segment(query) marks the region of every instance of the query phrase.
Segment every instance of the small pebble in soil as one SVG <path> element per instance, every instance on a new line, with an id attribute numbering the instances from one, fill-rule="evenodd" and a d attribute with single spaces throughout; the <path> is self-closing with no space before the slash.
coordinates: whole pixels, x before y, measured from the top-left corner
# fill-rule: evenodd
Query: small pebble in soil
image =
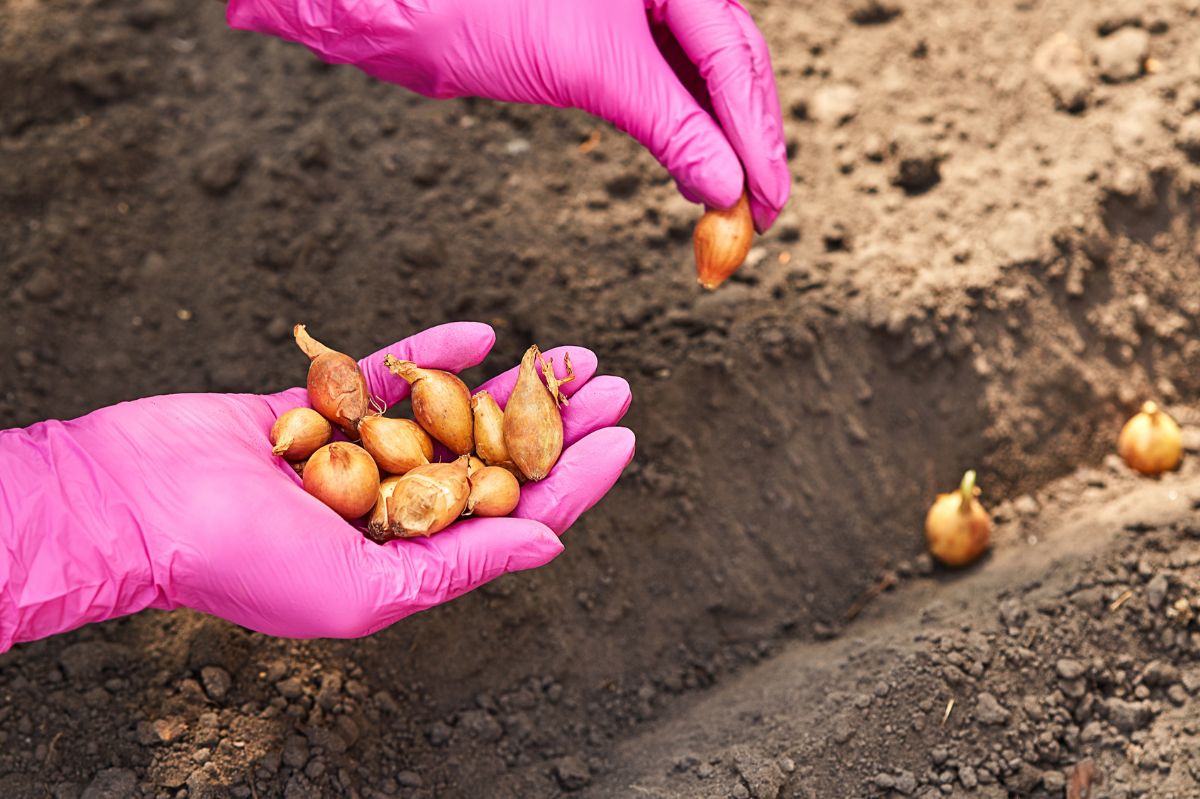
<path id="1" fill-rule="evenodd" d="M 1118 82 L 1131 80 L 1140 76 L 1149 52 L 1150 36 L 1148 32 L 1139 28 L 1123 28 L 1115 33 L 1098 41 L 1092 48 L 1098 70 L 1102 78 L 1110 82 Z"/>
<path id="2" fill-rule="evenodd" d="M 1077 40 L 1065 33 L 1060 32 L 1042 44 L 1034 54 L 1033 67 L 1051 92 L 1059 109 L 1070 112 L 1081 111 L 1086 105 L 1091 89 L 1091 82 L 1084 52 Z"/>

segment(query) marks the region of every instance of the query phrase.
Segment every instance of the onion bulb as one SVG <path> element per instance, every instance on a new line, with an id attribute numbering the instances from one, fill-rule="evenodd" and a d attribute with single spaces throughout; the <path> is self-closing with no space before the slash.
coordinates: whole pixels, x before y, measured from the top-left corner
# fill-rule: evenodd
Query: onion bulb
<path id="1" fill-rule="evenodd" d="M 378 467 L 368 453 L 357 445 L 345 442 L 334 442 L 317 450 L 307 461 L 302 474 L 304 489 L 346 519 L 354 519 L 362 516 L 371 510 L 376 501 L 380 483 Z"/>
<path id="2" fill-rule="evenodd" d="M 413 412 L 417 420 L 426 431 L 457 455 L 465 455 L 473 449 L 473 421 L 469 391 L 464 383 L 456 376 L 445 371 L 421 368 L 411 361 L 400 360 L 388 354 L 385 358 L 385 364 L 391 372 L 407 381 L 412 387 L 412 402 Z"/>
<path id="3" fill-rule="evenodd" d="M 470 491 L 465 510 L 465 514 L 486 517 L 495 517 L 508 516 L 516 507 L 520 497 L 520 486 L 515 476 L 505 468 L 498 466 L 486 466 L 477 470 L 472 470 L 469 476 Z"/>
<path id="4" fill-rule="evenodd" d="M 322 446 L 329 442 L 332 435 L 332 428 L 329 422 L 317 412 L 311 409 L 302 407 L 289 410 L 280 415 L 271 429 L 270 436 L 274 455 L 283 457 L 289 461 L 302 461 Z"/>
<path id="5" fill-rule="evenodd" d="M 512 464 L 503 436 L 503 412 L 495 400 L 488 391 L 484 390 L 475 394 L 471 399 L 474 421 L 474 432 L 476 452 L 485 463 L 497 466 Z"/>
<path id="6" fill-rule="evenodd" d="M 393 476 L 383 479 L 380 483 L 376 501 L 368 520 L 367 537 L 378 543 L 384 543 L 392 538 L 388 513 L 388 501 L 400 480 L 401 476 Z"/>
<path id="7" fill-rule="evenodd" d="M 1179 464 L 1183 452 L 1180 426 L 1154 402 L 1148 401 L 1142 406 L 1141 411 L 1127 421 L 1120 433 L 1118 441 L 1118 452 L 1129 467 L 1143 474 L 1154 476 L 1173 469 Z"/>
<path id="8" fill-rule="evenodd" d="M 991 527 L 990 517 L 977 498 L 979 490 L 975 484 L 976 474 L 973 470 L 965 473 L 958 491 L 939 495 L 929 510 L 926 519 L 926 534 L 928 549 L 933 556 L 945 565 L 954 567 L 965 566 L 977 560 L 989 546 Z"/>
<path id="9" fill-rule="evenodd" d="M 388 518 L 393 536 L 400 537 L 430 536 L 444 529 L 461 516 L 465 508 L 470 492 L 468 477 L 468 458 L 462 457 L 452 463 L 433 463 L 413 469 L 399 479 L 387 503 Z"/>
<path id="10" fill-rule="evenodd" d="M 416 467 L 429 463 L 433 456 L 433 440 L 417 423 L 407 419 L 398 419 L 377 415 L 368 415 L 361 420 L 358 427 L 362 445 L 384 472 L 395 475 L 401 475 Z"/>
<path id="11" fill-rule="evenodd" d="M 369 399 L 366 381 L 355 360 L 346 354 L 331 349 L 312 338 L 307 332 L 305 326 L 299 324 L 294 327 L 294 336 L 298 345 L 311 360 L 307 378 L 307 387 L 311 403 L 314 409 L 337 426 L 350 438 L 357 439 L 357 425 L 367 412 Z"/>
<path id="12" fill-rule="evenodd" d="M 740 267 L 749 252 L 754 237 L 754 223 L 747 195 L 745 191 L 731 210 L 708 209 L 694 228 L 693 242 L 698 280 L 703 287 L 710 290 L 718 287 Z"/>
<path id="13" fill-rule="evenodd" d="M 558 460 L 563 444 L 563 428 L 559 406 L 568 404 L 559 387 L 575 378 L 569 355 L 564 358 L 568 376 L 561 380 L 554 376 L 552 365 L 543 359 L 537 345 L 532 345 L 522 358 L 517 380 L 504 412 L 502 426 L 504 443 L 512 461 L 526 478 L 536 481 L 544 478 Z M 538 373 L 539 365 L 546 379 L 545 385 Z"/>

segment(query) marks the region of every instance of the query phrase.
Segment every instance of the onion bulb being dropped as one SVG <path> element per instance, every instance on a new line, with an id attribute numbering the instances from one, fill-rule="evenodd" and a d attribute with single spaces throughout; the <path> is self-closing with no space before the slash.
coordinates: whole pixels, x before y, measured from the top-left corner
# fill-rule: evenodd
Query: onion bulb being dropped
<path id="1" fill-rule="evenodd" d="M 429 435 L 416 423 L 410 420 L 385 417 L 381 415 L 368 415 L 359 422 L 359 433 L 362 445 L 384 472 L 394 475 L 402 475 L 414 468 L 427 464 L 433 457 L 433 443 Z"/>
<path id="2" fill-rule="evenodd" d="M 563 428 L 559 406 L 568 404 L 560 389 L 560 385 L 575 379 L 569 356 L 564 357 L 567 375 L 562 381 L 554 376 L 553 365 L 543 359 L 538 347 L 534 345 L 527 350 L 521 361 L 517 380 L 504 412 L 502 425 L 504 444 L 512 461 L 526 478 L 536 481 L 544 478 L 559 459 L 563 444 Z M 538 373 L 539 366 L 546 379 L 545 385 Z"/>
<path id="3" fill-rule="evenodd" d="M 332 436 L 332 428 L 329 422 L 317 412 L 309 408 L 294 408 L 280 415 L 271 429 L 270 440 L 273 446 L 272 453 L 289 461 L 302 461 L 328 442 Z"/>
<path id="4" fill-rule="evenodd" d="M 452 463 L 435 463 L 415 468 L 400 478 L 388 499 L 387 510 L 393 536 L 400 537 L 430 536 L 444 529 L 461 516 L 465 508 L 470 492 L 468 476 L 468 458 L 462 457 Z"/>
<path id="5" fill-rule="evenodd" d="M 503 412 L 489 392 L 485 390 L 474 395 L 471 400 L 474 422 L 475 451 L 486 464 L 497 466 L 512 464 L 503 436 Z"/>
<path id="6" fill-rule="evenodd" d="M 497 466 L 486 466 L 477 470 L 472 470 L 469 476 L 470 491 L 465 510 L 467 515 L 486 517 L 500 517 L 509 515 L 517 506 L 520 496 L 520 486 L 515 476 L 505 468 Z"/>
<path id="7" fill-rule="evenodd" d="M 473 449 L 473 420 L 469 391 L 464 383 L 456 376 L 445 371 L 421 368 L 411 361 L 400 360 L 388 354 L 385 358 L 385 364 L 390 371 L 408 382 L 412 388 L 411 394 L 414 417 L 427 432 L 457 455 L 465 455 Z"/>
<path id="8" fill-rule="evenodd" d="M 926 519 L 926 535 L 928 548 L 933 557 L 948 566 L 955 567 L 966 566 L 978 559 L 989 547 L 991 524 L 990 517 L 977 498 L 979 491 L 975 484 L 976 475 L 974 471 L 967 471 L 964 476 L 958 491 L 939 495 L 929 510 Z"/>
<path id="9" fill-rule="evenodd" d="M 311 360 L 307 378 L 307 387 L 311 404 L 316 411 L 336 425 L 350 438 L 357 439 L 357 425 L 367 412 L 369 404 L 367 384 L 355 360 L 346 354 L 331 349 L 312 338 L 307 332 L 305 326 L 297 324 L 294 328 L 294 336 L 298 345 Z"/>
<path id="10" fill-rule="evenodd" d="M 392 538 L 388 513 L 388 501 L 401 479 L 400 475 L 384 478 L 380 483 L 376 501 L 368 520 L 367 537 L 378 543 L 384 543 Z"/>
<path id="11" fill-rule="evenodd" d="M 359 446 L 346 442 L 334 442 L 317 450 L 306 462 L 302 477 L 305 490 L 346 519 L 354 519 L 362 516 L 371 510 L 376 501 L 380 483 L 378 467 L 368 453 Z"/>
<path id="12" fill-rule="evenodd" d="M 1180 463 L 1183 451 L 1180 426 L 1154 402 L 1146 402 L 1139 413 L 1130 418 L 1121 430 L 1118 441 L 1118 453 L 1129 467 L 1143 474 L 1154 476 L 1174 469 Z"/>
<path id="13" fill-rule="evenodd" d="M 750 250 L 754 234 L 754 224 L 747 193 L 743 192 L 736 205 L 731 210 L 709 209 L 701 218 L 694 229 L 693 242 L 698 280 L 703 287 L 710 290 L 718 287 L 740 267 Z"/>

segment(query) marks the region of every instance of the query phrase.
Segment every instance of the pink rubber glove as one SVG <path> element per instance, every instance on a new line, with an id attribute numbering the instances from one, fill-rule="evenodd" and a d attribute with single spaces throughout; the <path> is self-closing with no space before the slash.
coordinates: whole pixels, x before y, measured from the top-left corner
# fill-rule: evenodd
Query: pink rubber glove
<path id="1" fill-rule="evenodd" d="M 631 402 L 627 383 L 618 377 L 593 377 L 597 359 L 586 349 L 549 350 L 558 368 L 569 350 L 578 378 L 562 388 L 574 397 L 564 412 L 565 451 L 547 479 L 525 486 L 513 518 L 463 520 L 433 537 L 375 544 L 306 492 L 291 467 L 270 453 L 268 433 L 278 414 L 308 402 L 304 388 L 269 395 L 199 394 L 155 397 L 105 408 L 71 422 L 48 421 L 23 429 L 0 431 L 0 537 L 8 552 L 0 561 L 0 649 L 141 609 L 190 607 L 268 634 L 296 637 L 356 637 L 372 633 L 410 614 L 454 598 L 502 574 L 543 565 L 563 550 L 557 536 L 610 489 L 633 454 L 633 433 L 614 426 Z M 484 324 L 458 323 L 430 329 L 360 361 L 371 392 L 391 405 L 407 396 L 408 386 L 382 367 L 385 352 L 431 367 L 456 371 L 480 363 L 492 346 L 494 332 Z M 505 403 L 517 376 L 515 368 L 486 385 L 498 402 Z"/>
<path id="2" fill-rule="evenodd" d="M 229 0 L 227 15 L 230 26 L 267 33 L 301 43 L 330 63 L 352 63 L 371 75 L 431 97 L 477 96 L 505 101 L 580 108 L 607 120 L 636 138 L 669 170 L 687 199 L 720 208 L 732 207 L 748 184 L 756 224 L 761 233 L 770 226 L 789 196 L 790 185 L 779 104 L 767 46 L 748 13 L 734 0 Z"/>

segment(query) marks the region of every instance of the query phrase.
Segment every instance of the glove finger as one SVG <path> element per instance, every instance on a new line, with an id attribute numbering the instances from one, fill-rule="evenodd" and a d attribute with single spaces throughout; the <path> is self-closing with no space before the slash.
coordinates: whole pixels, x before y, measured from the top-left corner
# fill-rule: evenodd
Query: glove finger
<path id="1" fill-rule="evenodd" d="M 574 394 L 569 405 L 561 410 L 564 432 L 564 446 L 568 447 L 597 430 L 615 425 L 623 418 L 632 401 L 629 384 L 621 377 L 605 375 L 595 377 Z"/>
<path id="2" fill-rule="evenodd" d="M 544 357 L 552 361 L 555 375 L 560 379 L 566 376 L 565 357 L 569 354 L 576 379 L 562 385 L 561 389 L 563 394 L 570 397 L 583 388 L 595 373 L 597 366 L 597 356 L 588 349 L 574 346 L 555 347 L 543 353 Z M 502 408 L 505 406 L 516 382 L 519 371 L 518 365 L 485 382 L 471 393 L 487 390 Z"/>
<path id="3" fill-rule="evenodd" d="M 456 373 L 481 363 L 495 342 L 495 333 L 489 325 L 476 322 L 458 322 L 445 324 L 430 328 L 382 349 L 359 361 L 359 365 L 366 379 L 369 393 L 389 406 L 406 398 L 410 391 L 406 381 L 392 374 L 384 365 L 385 356 L 390 354 L 401 360 L 410 360 L 425 368 L 438 369 Z"/>
<path id="4" fill-rule="evenodd" d="M 751 48 L 756 73 L 759 78 L 758 85 L 763 97 L 766 116 L 763 123 L 771 128 L 782 147 L 782 159 L 773 160 L 769 166 L 784 187 L 782 197 L 770 202 L 759 198 L 757 192 L 751 190 L 750 205 L 757 229 L 761 234 L 770 228 L 789 198 L 791 190 L 791 173 L 787 162 L 786 141 L 782 124 L 782 113 L 768 45 L 748 12 L 739 6 L 734 13 Z M 748 175 L 754 176 L 755 170 L 748 168 Z"/>
<path id="5" fill-rule="evenodd" d="M 561 536 L 580 515 L 597 503 L 615 483 L 634 455 L 635 439 L 633 432 L 625 428 L 609 427 L 592 433 L 564 451 L 558 462 L 545 479 L 522 486 L 520 501 L 513 515 L 541 522 Z"/>
<path id="6" fill-rule="evenodd" d="M 745 168 L 746 184 L 759 209 L 755 224 L 770 224 L 784 204 L 790 191 L 790 178 L 787 167 L 782 122 L 766 43 L 745 10 L 737 3 L 726 0 L 672 0 L 664 6 L 664 19 L 707 83 L 713 107 L 725 136 Z"/>
<path id="7" fill-rule="evenodd" d="M 372 626 L 371 632 L 387 626 L 401 618 L 457 597 L 503 574 L 543 566 L 563 551 L 563 545 L 549 528 L 535 520 L 507 517 L 466 519 L 431 537 L 393 541 L 379 547 L 364 540 L 365 554 L 382 592 L 379 617 Z"/>
<path id="8" fill-rule="evenodd" d="M 660 52 L 643 17 L 640 31 L 631 29 L 623 41 L 626 50 L 606 57 L 610 74 L 601 80 L 588 81 L 586 92 L 576 105 L 610 122 L 636 139 L 671 173 L 685 196 L 699 199 L 712 207 L 731 208 L 740 197 L 745 180 L 737 155 L 717 122 L 688 90 Z"/>

